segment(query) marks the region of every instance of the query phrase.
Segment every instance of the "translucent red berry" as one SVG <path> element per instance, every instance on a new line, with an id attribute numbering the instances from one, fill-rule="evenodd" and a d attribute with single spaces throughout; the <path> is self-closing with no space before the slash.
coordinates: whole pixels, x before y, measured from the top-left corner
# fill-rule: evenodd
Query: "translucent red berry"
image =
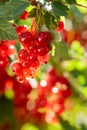
<path id="1" fill-rule="evenodd" d="M 9 61 L 8 57 L 4 57 L 0 56 L 0 67 L 4 68 L 8 66 L 9 65 Z"/>
<path id="2" fill-rule="evenodd" d="M 4 57 L 8 56 L 9 52 L 8 51 L 8 47 L 6 45 L 2 44 L 0 47 L 0 55 Z"/>
<path id="3" fill-rule="evenodd" d="M 29 43 L 33 42 L 33 35 L 28 31 L 24 31 L 26 32 L 22 32 L 19 36 L 19 39 L 21 42 L 23 46 L 27 47 L 29 44 Z"/>
<path id="4" fill-rule="evenodd" d="M 38 33 L 37 33 L 36 37 L 36 41 L 37 41 L 39 45 L 39 43 L 42 44 L 49 44 L 51 40 L 51 36 L 49 32 L 40 32 Z"/>
<path id="5" fill-rule="evenodd" d="M 17 26 L 16 29 L 17 33 L 20 34 L 25 31 L 27 31 L 27 26 L 20 25 L 22 26 Z"/>
<path id="6" fill-rule="evenodd" d="M 22 67 L 25 68 L 29 68 L 30 67 L 30 63 L 29 60 L 25 59 L 26 60 L 22 61 Z"/>
<path id="7" fill-rule="evenodd" d="M 27 11 L 25 11 L 21 14 L 20 19 L 26 20 L 28 18 L 29 14 Z"/>
<path id="8" fill-rule="evenodd" d="M 34 69 L 37 69 L 38 68 L 40 64 L 39 60 L 34 60 L 36 61 L 32 62 L 30 66 Z"/>
<path id="9" fill-rule="evenodd" d="M 48 46 L 43 44 L 41 45 L 42 44 L 38 45 L 37 50 L 39 56 L 43 56 L 47 54 L 48 50 Z"/>
<path id="10" fill-rule="evenodd" d="M 22 60 L 27 58 L 28 54 L 28 51 L 25 49 L 21 49 L 20 51 L 19 49 L 18 55 L 19 59 L 23 59 Z"/>
<path id="11" fill-rule="evenodd" d="M 29 51 L 32 51 L 36 49 L 36 45 L 32 43 L 30 43 L 28 47 Z"/>
<path id="12" fill-rule="evenodd" d="M 63 31 L 64 27 L 64 25 L 63 21 L 59 20 L 58 23 L 58 29 L 57 27 L 56 31 L 59 32 Z"/>
<path id="13" fill-rule="evenodd" d="M 13 63 L 11 66 L 12 70 L 15 74 L 19 74 L 22 73 L 22 68 L 23 70 L 21 63 L 17 62 Z"/>
<path id="14" fill-rule="evenodd" d="M 29 56 L 27 58 L 31 63 L 36 61 L 38 57 L 36 49 L 35 51 L 30 52 Z"/>
<path id="15" fill-rule="evenodd" d="M 21 74 L 20 74 L 16 76 L 16 80 L 20 83 L 23 83 L 25 81 L 25 77 Z"/>

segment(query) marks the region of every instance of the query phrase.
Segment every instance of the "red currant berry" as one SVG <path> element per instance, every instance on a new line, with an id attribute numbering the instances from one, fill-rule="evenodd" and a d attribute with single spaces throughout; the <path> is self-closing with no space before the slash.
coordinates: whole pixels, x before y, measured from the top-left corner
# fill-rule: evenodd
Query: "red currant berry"
<path id="1" fill-rule="evenodd" d="M 16 79 L 19 83 L 23 83 L 25 80 L 24 76 L 21 74 L 22 75 L 18 75 L 17 74 Z"/>
<path id="2" fill-rule="evenodd" d="M 29 51 L 32 51 L 36 49 L 36 45 L 32 43 L 30 43 L 28 47 Z"/>
<path id="3" fill-rule="evenodd" d="M 4 57 L 0 56 L 0 67 L 4 68 L 8 66 L 9 65 L 9 61 L 8 57 Z"/>
<path id="4" fill-rule="evenodd" d="M 39 67 L 40 63 L 38 60 L 34 60 L 36 61 L 32 62 L 30 66 L 34 68 L 32 69 L 37 69 Z"/>
<path id="5" fill-rule="evenodd" d="M 27 31 L 27 26 L 22 26 L 24 25 L 20 26 L 18 26 L 16 27 L 16 31 L 19 35 L 20 34 L 25 31 Z"/>
<path id="6" fill-rule="evenodd" d="M 26 20 L 27 18 L 28 20 L 29 13 L 26 11 L 24 11 L 20 17 L 20 19 Z"/>
<path id="7" fill-rule="evenodd" d="M 36 37 L 36 41 L 37 41 L 39 45 L 39 43 L 42 44 L 49 44 L 51 40 L 51 36 L 49 32 L 40 32 L 38 33 L 37 33 Z"/>
<path id="8" fill-rule="evenodd" d="M 63 21 L 59 20 L 58 23 L 58 27 L 56 31 L 59 32 L 63 31 L 64 27 L 64 25 Z"/>
<path id="9" fill-rule="evenodd" d="M 8 47 L 5 45 L 1 45 L 0 48 L 0 54 L 3 58 L 4 57 L 8 56 Z"/>
<path id="10" fill-rule="evenodd" d="M 25 59 L 27 60 L 22 61 L 22 67 L 25 68 L 29 68 L 30 67 L 30 63 L 29 60 Z"/>
<path id="11" fill-rule="evenodd" d="M 48 46 L 43 44 L 41 45 L 42 44 L 38 45 L 37 50 L 39 56 L 43 56 L 47 54 L 48 50 Z"/>
<path id="12" fill-rule="evenodd" d="M 18 55 L 19 59 L 23 60 L 24 58 L 25 60 L 28 55 L 28 51 L 25 49 L 21 49 L 20 51 L 19 49 Z"/>
<path id="13" fill-rule="evenodd" d="M 38 55 L 36 50 L 32 51 L 34 52 L 30 52 L 29 56 L 26 58 L 28 59 L 30 63 L 34 62 L 38 59 Z"/>
<path id="14" fill-rule="evenodd" d="M 28 31 L 24 31 L 26 32 L 22 32 L 19 36 L 19 40 L 21 41 L 22 45 L 26 47 L 32 42 L 33 42 L 33 35 Z"/>
<path id="15" fill-rule="evenodd" d="M 13 63 L 11 66 L 12 70 L 15 74 L 19 74 L 22 73 L 22 68 L 23 70 L 21 63 L 17 62 Z"/>

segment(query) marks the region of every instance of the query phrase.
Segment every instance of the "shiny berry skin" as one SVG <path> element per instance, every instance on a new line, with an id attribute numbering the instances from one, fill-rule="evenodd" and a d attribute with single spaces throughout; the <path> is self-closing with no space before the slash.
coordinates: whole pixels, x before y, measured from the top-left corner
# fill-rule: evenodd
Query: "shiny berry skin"
<path id="1" fill-rule="evenodd" d="M 33 61 L 35 62 L 31 62 L 30 66 L 34 69 L 37 69 L 39 67 L 40 63 L 38 60 Z"/>
<path id="2" fill-rule="evenodd" d="M 29 61 L 31 63 L 36 61 L 38 57 L 37 52 L 35 49 L 34 51 L 30 52 L 29 56 L 27 58 Z"/>
<path id="3" fill-rule="evenodd" d="M 28 51 L 25 49 L 21 49 L 20 51 L 19 49 L 18 55 L 19 59 L 23 60 L 24 58 L 25 60 L 28 55 Z"/>
<path id="4" fill-rule="evenodd" d="M 21 63 L 17 62 L 13 63 L 11 66 L 12 70 L 15 74 L 19 74 L 22 73 L 22 68 L 23 70 Z"/>
<path id="5" fill-rule="evenodd" d="M 30 63 L 29 60 L 25 59 L 26 60 L 22 61 L 22 67 L 25 68 L 29 68 L 30 67 Z"/>
<path id="6" fill-rule="evenodd" d="M 33 35 L 28 31 L 24 31 L 26 32 L 22 32 L 19 36 L 19 39 L 21 42 L 23 46 L 27 47 L 29 44 L 29 43 L 33 42 Z"/>
<path id="7" fill-rule="evenodd" d="M 38 45 L 37 50 L 39 56 L 43 56 L 47 54 L 48 50 L 48 46 L 46 45 L 45 45 L 41 44 L 43 45 Z"/>
<path id="8" fill-rule="evenodd" d="M 37 32 L 36 39 L 37 43 L 38 41 L 38 44 L 49 44 L 51 40 L 51 36 L 49 32 L 39 32 L 38 34 Z"/>
<path id="9" fill-rule="evenodd" d="M 20 76 L 20 74 L 16 76 L 16 80 L 20 83 L 23 83 L 25 80 L 24 76 L 21 74 Z"/>
<path id="10" fill-rule="evenodd" d="M 27 18 L 28 20 L 29 13 L 26 11 L 24 11 L 20 17 L 20 19 L 26 20 Z"/>
<path id="11" fill-rule="evenodd" d="M 30 43 L 28 47 L 29 51 L 32 51 L 36 49 L 36 45 L 32 43 Z"/>

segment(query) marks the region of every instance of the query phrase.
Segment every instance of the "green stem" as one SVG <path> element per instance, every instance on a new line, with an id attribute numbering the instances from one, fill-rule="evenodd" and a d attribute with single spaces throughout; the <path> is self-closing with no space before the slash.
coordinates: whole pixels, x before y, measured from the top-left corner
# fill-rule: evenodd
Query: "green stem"
<path id="1" fill-rule="evenodd" d="M 37 28 L 38 33 L 41 29 L 41 28 L 43 21 L 43 10 L 41 5 L 39 3 L 37 6 L 37 12 L 36 13 L 37 17 L 36 15 L 37 27 Z"/>

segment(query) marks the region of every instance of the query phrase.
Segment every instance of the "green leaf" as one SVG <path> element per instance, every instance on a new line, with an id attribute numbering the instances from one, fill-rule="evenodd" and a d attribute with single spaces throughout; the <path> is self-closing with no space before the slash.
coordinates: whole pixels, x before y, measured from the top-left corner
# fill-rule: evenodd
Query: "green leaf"
<path id="1" fill-rule="evenodd" d="M 58 120 L 59 120 L 64 130 L 77 130 L 77 127 L 76 129 L 73 125 L 72 127 L 68 121 L 62 119 L 62 117 L 58 116 Z"/>
<path id="2" fill-rule="evenodd" d="M 52 27 L 57 28 L 58 24 L 58 19 L 60 18 L 53 15 L 49 12 L 46 11 L 44 15 L 44 21 L 46 25 L 47 28 L 51 29 Z"/>
<path id="3" fill-rule="evenodd" d="M 83 124 L 81 124 L 81 130 L 87 130 L 87 126 Z"/>
<path id="4" fill-rule="evenodd" d="M 25 0 L 9 0 L 8 2 L 4 2 L 6 3 L 0 7 L 0 18 L 6 20 L 6 21 L 14 19 L 17 19 L 22 13 L 25 9 L 25 8 L 29 6 L 29 2 Z"/>
<path id="5" fill-rule="evenodd" d="M 81 12 L 79 11 L 77 7 L 73 6 L 70 6 L 70 9 L 72 13 L 76 20 L 77 19 L 78 21 L 78 18 L 80 22 L 81 21 L 83 16 Z"/>
<path id="6" fill-rule="evenodd" d="M 50 28 L 51 16 L 49 12 L 46 12 L 44 16 L 44 20 L 47 28 Z"/>
<path id="7" fill-rule="evenodd" d="M 1 7 L 4 3 L 1 1 L 0 2 L 0 9 Z"/>
<path id="8" fill-rule="evenodd" d="M 11 23 L 4 21 L 0 19 L 0 40 L 6 40 L 7 39 L 11 40 L 14 39 L 12 40 L 17 39 L 17 34 L 14 27 L 13 27 Z"/>
<path id="9" fill-rule="evenodd" d="M 76 2 L 76 0 L 67 0 L 65 1 L 69 4 L 75 4 Z"/>
<path id="10" fill-rule="evenodd" d="M 20 50 L 21 46 L 22 45 L 18 42 L 16 45 L 17 52 Z"/>
<path id="11" fill-rule="evenodd" d="M 56 17 L 62 16 L 66 16 L 68 13 L 68 7 L 60 2 L 61 1 L 56 1 L 52 2 L 52 7 L 54 15 L 58 16 Z"/>
<path id="12" fill-rule="evenodd" d="M 13 108 L 12 103 L 12 101 L 5 99 L 7 98 L 2 97 L 1 99 L 0 97 L 0 123 L 5 121 L 6 120 L 12 121 L 13 117 L 14 119 L 12 108 Z"/>
<path id="13" fill-rule="evenodd" d="M 55 46 L 55 54 L 58 58 L 59 59 L 67 60 L 70 59 L 69 50 L 68 45 L 67 47 L 66 43 L 60 42 L 58 43 L 56 43 Z"/>

